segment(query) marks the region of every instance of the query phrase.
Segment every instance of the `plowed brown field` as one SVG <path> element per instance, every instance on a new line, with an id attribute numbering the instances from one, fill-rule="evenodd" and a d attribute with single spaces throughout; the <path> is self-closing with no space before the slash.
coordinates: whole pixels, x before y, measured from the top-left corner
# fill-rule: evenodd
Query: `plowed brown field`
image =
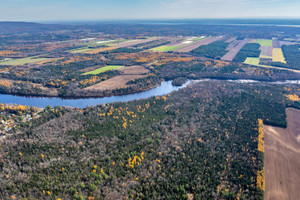
<path id="1" fill-rule="evenodd" d="M 265 141 L 265 152 L 264 156 L 265 170 L 265 200 L 300 200 L 300 110 L 291 109 L 287 109 L 287 116 L 288 128 L 286 129 L 269 126 L 264 125 Z"/>

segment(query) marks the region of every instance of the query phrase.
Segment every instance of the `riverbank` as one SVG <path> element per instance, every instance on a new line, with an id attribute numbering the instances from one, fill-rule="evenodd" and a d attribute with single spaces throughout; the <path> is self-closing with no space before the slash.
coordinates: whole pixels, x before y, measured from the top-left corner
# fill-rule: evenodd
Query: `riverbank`
<path id="1" fill-rule="evenodd" d="M 189 80 L 181 86 L 173 86 L 171 81 L 165 81 L 160 85 L 156 87 L 149 90 L 136 93 L 118 96 L 114 96 L 98 98 L 78 98 L 74 99 L 74 98 L 70 99 L 55 97 L 40 97 L 24 96 L 20 96 L 4 94 L 0 94 L 0 103 L 13 104 L 18 104 L 39 107 L 45 107 L 49 105 L 54 106 L 66 106 L 84 108 L 90 106 L 107 103 L 120 102 L 124 102 L 141 99 L 145 99 L 153 96 L 157 96 L 166 95 L 174 91 L 176 91 L 187 86 L 189 84 L 194 82 L 209 81 L 224 81 L 242 83 L 240 84 L 247 83 L 251 83 L 256 84 L 256 83 L 279 84 L 300 84 L 300 80 L 291 80 L 283 81 L 269 82 L 253 80 L 246 79 L 232 80 L 205 79 L 198 80 Z"/>

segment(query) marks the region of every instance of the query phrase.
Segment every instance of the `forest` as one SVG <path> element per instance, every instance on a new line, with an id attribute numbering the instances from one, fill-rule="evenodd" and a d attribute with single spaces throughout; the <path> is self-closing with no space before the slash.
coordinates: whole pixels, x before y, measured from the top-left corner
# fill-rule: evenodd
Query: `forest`
<path id="1" fill-rule="evenodd" d="M 45 108 L 40 117 L 22 125 L 22 129 L 12 130 L 9 135 L 0 145 L 0 177 L 3 184 L 0 185 L 0 199 L 116 199 L 120 198 L 135 199 L 263 199 L 263 183 L 259 178 L 263 172 L 263 154 L 260 149 L 259 120 L 267 124 L 282 127 L 287 127 L 285 109 L 289 107 L 300 108 L 299 101 L 289 96 L 300 96 L 296 85 L 277 85 L 258 83 L 237 83 L 219 80 L 192 84 L 186 88 L 170 94 L 132 102 L 107 104 L 81 109 L 68 109 L 60 107 L 53 108 L 49 107 Z"/>

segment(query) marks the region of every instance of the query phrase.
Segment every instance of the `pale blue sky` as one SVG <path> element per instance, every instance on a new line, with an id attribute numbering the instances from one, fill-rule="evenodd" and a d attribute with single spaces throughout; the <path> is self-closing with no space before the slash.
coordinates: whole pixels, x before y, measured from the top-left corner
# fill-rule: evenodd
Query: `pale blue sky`
<path id="1" fill-rule="evenodd" d="M 163 18 L 167 19 L 178 18 L 274 18 L 300 18 L 300 0 L 106 0 L 19 0 L 0 0 L 0 21 L 12 20 L 17 21 L 41 21 L 60 20 L 64 21 L 69 20 L 95 20 L 118 19 L 156 19 Z"/>

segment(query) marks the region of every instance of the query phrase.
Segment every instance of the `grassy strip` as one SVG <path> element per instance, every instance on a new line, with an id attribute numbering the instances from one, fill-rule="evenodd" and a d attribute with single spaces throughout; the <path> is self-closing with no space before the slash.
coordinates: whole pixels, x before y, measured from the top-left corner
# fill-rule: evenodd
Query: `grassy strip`
<path id="1" fill-rule="evenodd" d="M 15 59 L 11 59 L 4 61 L 0 61 L 0 65 L 21 65 L 33 63 L 44 61 L 50 58 L 40 58 L 32 57 L 28 57 L 26 58 Z"/>
<path id="2" fill-rule="evenodd" d="M 161 46 L 151 49 L 153 51 L 165 52 L 169 51 L 173 51 L 182 47 L 183 46 Z"/>
<path id="3" fill-rule="evenodd" d="M 96 69 L 96 70 L 84 73 L 83 75 L 94 75 L 99 74 L 110 70 L 114 70 L 122 67 L 124 66 L 105 66 L 107 67 L 103 67 Z"/>

